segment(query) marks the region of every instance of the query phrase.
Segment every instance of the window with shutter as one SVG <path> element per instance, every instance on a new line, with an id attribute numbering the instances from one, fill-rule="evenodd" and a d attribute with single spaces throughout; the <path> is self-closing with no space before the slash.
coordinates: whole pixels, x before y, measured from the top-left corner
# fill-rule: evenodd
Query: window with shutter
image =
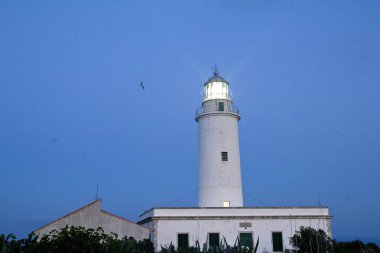
<path id="1" fill-rule="evenodd" d="M 224 111 L 224 102 L 218 102 L 218 111 Z"/>
<path id="2" fill-rule="evenodd" d="M 282 232 L 272 232 L 272 236 L 273 250 L 275 252 L 281 252 L 283 251 L 283 247 Z"/>
<path id="3" fill-rule="evenodd" d="M 224 161 L 228 161 L 228 153 L 226 152 L 221 152 L 221 160 Z"/>
<path id="4" fill-rule="evenodd" d="M 185 249 L 189 247 L 189 237 L 187 233 L 179 233 L 178 236 L 178 249 Z"/>
<path id="5" fill-rule="evenodd" d="M 219 245 L 219 233 L 209 233 L 209 245 L 210 249 L 212 247 L 218 247 Z"/>

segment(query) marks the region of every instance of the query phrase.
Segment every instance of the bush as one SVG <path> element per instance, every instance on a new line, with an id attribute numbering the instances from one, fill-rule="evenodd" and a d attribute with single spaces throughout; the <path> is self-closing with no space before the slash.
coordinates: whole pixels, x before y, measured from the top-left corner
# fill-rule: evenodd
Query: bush
<path id="1" fill-rule="evenodd" d="M 321 230 L 322 229 L 317 230 L 313 228 L 309 227 L 300 227 L 300 230 L 295 233 L 290 239 L 290 244 L 301 253 L 306 252 L 320 253 L 333 252 L 333 241 L 326 235 L 325 231 Z"/>
<path id="2" fill-rule="evenodd" d="M 154 253 L 153 243 L 147 239 L 138 242 L 132 237 L 126 237 L 119 239 L 117 234 L 113 233 L 109 235 L 105 233 L 102 228 L 93 229 L 91 228 L 87 229 L 83 227 L 66 226 L 60 230 L 54 230 L 40 238 L 32 233 L 26 239 L 16 240 L 15 236 L 11 234 L 7 236 L 3 235 L 0 235 L 0 253 L 68 253 L 123 253 Z"/>
<path id="3" fill-rule="evenodd" d="M 350 242 L 337 242 L 328 237 L 324 231 L 320 229 L 319 230 L 309 227 L 300 227 L 300 230 L 296 232 L 296 234 L 291 237 L 290 240 L 291 245 L 300 253 L 308 252 L 319 253 L 324 253 L 328 252 L 333 253 L 380 253 L 380 250 L 376 244 L 372 243 L 368 243 L 366 244 L 358 240 Z"/>
<path id="4" fill-rule="evenodd" d="M 351 242 L 334 242 L 334 252 L 337 253 L 380 253 L 380 249 L 379 248 L 376 244 L 372 243 L 368 243 L 366 244 L 361 241 L 357 240 L 355 240 Z"/>

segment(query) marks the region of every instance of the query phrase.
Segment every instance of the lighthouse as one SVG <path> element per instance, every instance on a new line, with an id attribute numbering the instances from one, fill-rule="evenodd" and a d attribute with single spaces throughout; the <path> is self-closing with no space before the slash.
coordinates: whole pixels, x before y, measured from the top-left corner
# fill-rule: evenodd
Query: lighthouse
<path id="1" fill-rule="evenodd" d="M 243 206 L 238 127 L 240 116 L 238 109 L 234 107 L 228 82 L 215 69 L 214 74 L 205 82 L 201 107 L 197 109 L 195 119 L 198 123 L 199 161 L 199 171 L 198 188 L 199 192 L 198 207 L 154 207 L 140 215 L 138 223 L 150 229 L 150 237 L 156 250 L 160 250 L 160 246 L 167 247 L 173 246 L 179 249 L 204 245 L 210 249 L 219 247 L 222 240 L 233 246 L 238 237 L 242 245 L 252 249 L 255 241 L 261 240 L 257 252 L 282 252 L 286 249 L 292 249 L 289 240 L 300 227 L 311 227 L 324 230 L 331 238 L 331 219 L 328 208 L 319 206 L 313 207 L 253 207 Z"/>
<path id="2" fill-rule="evenodd" d="M 215 67 L 214 75 L 208 79 L 204 85 L 203 100 L 201 107 L 197 109 L 195 119 L 198 123 L 198 143 L 199 147 L 198 152 L 199 165 L 198 182 L 198 207 L 243 207 L 242 187 L 238 129 L 238 122 L 240 119 L 239 110 L 233 104 L 229 84 L 224 78 L 220 76 Z"/>

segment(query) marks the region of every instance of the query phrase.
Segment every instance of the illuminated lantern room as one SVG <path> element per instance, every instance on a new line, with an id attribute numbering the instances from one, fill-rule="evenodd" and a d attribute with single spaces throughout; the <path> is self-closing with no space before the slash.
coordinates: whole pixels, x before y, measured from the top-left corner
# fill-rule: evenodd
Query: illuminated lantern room
<path id="1" fill-rule="evenodd" d="M 215 99 L 224 99 L 231 100 L 231 99 L 228 82 L 222 77 L 220 76 L 219 75 L 217 70 L 214 71 L 214 76 L 208 79 L 208 80 L 204 85 L 204 97 L 203 101 L 205 101 Z"/>
<path id="2" fill-rule="evenodd" d="M 238 107 L 233 106 L 233 103 L 228 81 L 227 81 L 222 77 L 219 74 L 216 66 L 215 65 L 213 76 L 211 77 L 205 82 L 203 92 L 203 97 L 202 106 L 196 110 L 196 120 L 198 121 L 199 117 L 202 117 L 209 113 L 230 113 L 239 119 L 240 119 Z"/>

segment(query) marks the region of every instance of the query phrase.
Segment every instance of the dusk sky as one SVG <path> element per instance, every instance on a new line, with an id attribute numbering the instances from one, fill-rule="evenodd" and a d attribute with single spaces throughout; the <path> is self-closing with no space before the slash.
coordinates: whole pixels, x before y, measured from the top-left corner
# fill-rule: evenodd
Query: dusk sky
<path id="1" fill-rule="evenodd" d="M 135 221 L 144 210 L 161 206 L 197 206 L 198 138 L 195 111 L 201 104 L 201 93 L 204 83 L 212 74 L 212 65 L 220 66 L 220 75 L 230 82 L 234 103 L 240 110 L 239 134 L 245 206 L 328 206 L 332 217 L 332 237 L 344 240 L 358 239 L 380 243 L 380 1 L 215 1 L 21 1 L 1 0 L 0 8 L 0 233 L 13 233 L 22 237 L 45 224 L 93 201 L 98 187 L 103 209 Z M 139 87 L 140 80 L 144 82 L 145 91 Z"/>

